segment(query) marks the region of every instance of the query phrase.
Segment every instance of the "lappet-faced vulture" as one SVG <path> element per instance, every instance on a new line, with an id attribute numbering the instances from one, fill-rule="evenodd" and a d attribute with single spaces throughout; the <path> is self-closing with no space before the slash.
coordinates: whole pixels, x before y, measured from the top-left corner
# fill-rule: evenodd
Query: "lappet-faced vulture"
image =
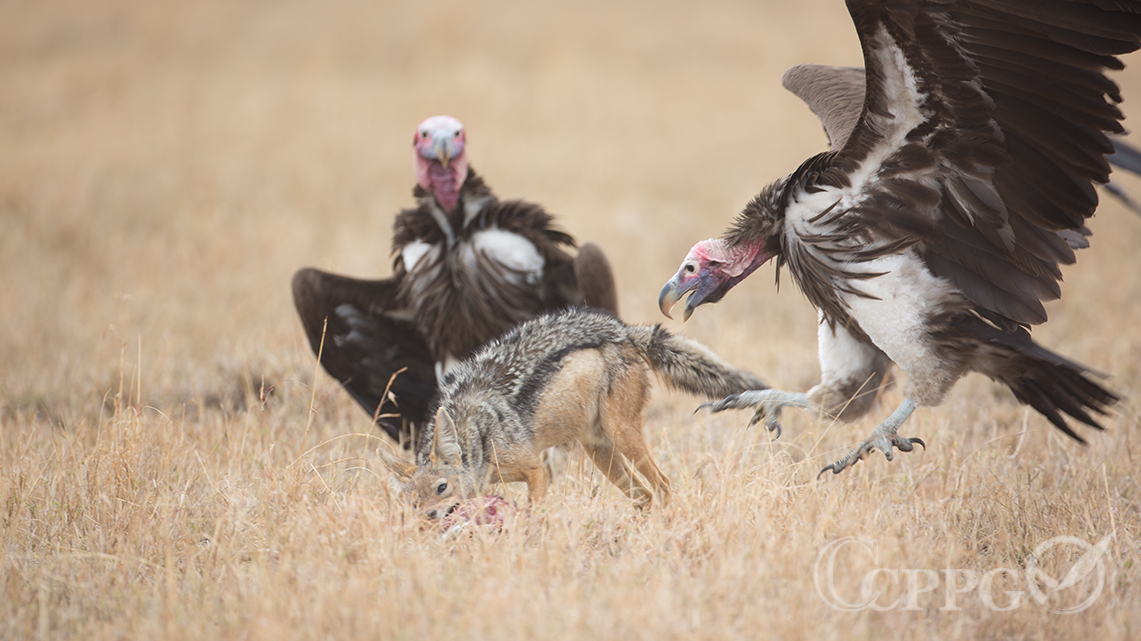
<path id="1" fill-rule="evenodd" d="M 861 42 L 865 71 L 818 67 L 795 67 L 784 80 L 821 117 L 834 149 L 809 158 L 791 174 L 762 189 L 721 238 L 697 242 L 659 296 L 665 314 L 687 292 L 686 317 L 700 304 L 715 302 L 769 259 L 786 268 L 818 312 L 822 381 L 805 394 L 768 390 L 740 394 L 714 404 L 714 410 L 755 406 L 772 430 L 781 406 L 808 407 L 848 420 L 869 412 L 893 362 L 908 374 L 904 401 L 864 442 L 821 471 L 841 472 L 878 447 L 891 460 L 893 449 L 910 452 L 919 439 L 898 436 L 898 428 L 917 407 L 938 405 L 958 379 L 969 372 L 980 372 L 1002 383 L 1064 433 L 1082 442 L 1066 418 L 1100 429 L 1096 417 L 1118 400 L 1089 370 L 1033 342 L 1028 329 L 1047 320 L 1043 302 L 1059 298 L 1060 266 L 1075 262 L 1075 250 L 1088 246 L 1086 222 L 1099 202 L 1093 185 L 1107 183 L 1114 146 L 1107 134 L 1122 134 L 1119 88 L 1104 72 L 1124 67 L 1118 57 L 1141 47 L 1141 3 L 1111 0 L 891 0 L 847 0 Z"/>
<path id="2" fill-rule="evenodd" d="M 473 353 L 479 346 L 542 312 L 581 304 L 617 313 L 617 297 L 610 266 L 600 248 L 587 242 L 573 256 L 574 238 L 554 226 L 554 218 L 540 206 L 520 200 L 501 201 L 467 163 L 465 128 L 450 116 L 434 116 L 419 124 L 413 139 L 417 184 L 412 191 L 418 206 L 402 211 L 394 221 L 392 277 L 381 280 L 361 280 L 304 267 L 294 275 L 292 285 L 295 304 L 313 351 L 320 354 L 321 364 L 395 440 L 409 442 L 413 426 L 424 423 L 438 380 L 449 367 Z"/>

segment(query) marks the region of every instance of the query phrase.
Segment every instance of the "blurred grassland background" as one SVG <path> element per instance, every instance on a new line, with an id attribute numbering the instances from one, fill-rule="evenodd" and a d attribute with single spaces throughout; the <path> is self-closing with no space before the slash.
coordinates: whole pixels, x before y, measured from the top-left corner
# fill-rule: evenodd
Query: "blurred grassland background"
<path id="1" fill-rule="evenodd" d="M 851 428 L 788 412 L 780 441 L 746 425 L 747 414 L 692 415 L 698 400 L 659 389 L 649 411 L 648 436 L 677 493 L 671 506 L 643 516 L 574 453 L 543 504 L 498 535 L 443 541 L 393 501 L 374 455 L 380 435 L 329 377 L 318 374 L 290 302 L 289 277 L 302 264 L 370 278 L 390 273 L 391 219 L 412 201 L 412 129 L 426 116 L 447 112 L 468 125 L 469 158 L 501 197 L 540 201 L 579 239 L 598 242 L 613 261 L 624 319 L 682 330 L 779 387 L 803 391 L 817 380 L 814 312 L 786 276 L 778 296 L 769 266 L 683 326 L 660 317 L 655 295 L 694 241 L 719 234 L 752 195 L 826 145 L 818 120 L 778 83 L 784 69 L 800 62 L 861 65 L 856 37 L 841 0 L 785 2 L 230 2 L 4 1 L 0 1 L 0 638 L 758 638 L 1010 638 L 1135 637 L 1141 625 L 1139 574 L 1138 400 L 1141 396 L 1141 219 L 1107 198 L 1092 223 L 1093 245 L 1071 269 L 1039 341 L 1104 373 L 1125 399 L 1086 448 L 1065 440 L 987 379 L 968 377 L 941 408 L 917 412 L 904 431 L 927 441 L 929 451 L 864 462 L 841 477 L 815 482 L 815 472 L 863 438 L 886 409 Z M 1051 536 L 1076 535 L 1094 542 L 1112 531 L 1104 593 L 1081 614 L 1061 617 L 1032 602 L 1005 614 L 990 611 L 975 592 L 959 595 L 960 611 L 943 611 L 943 587 L 921 597 L 920 611 L 842 613 L 826 606 L 813 588 L 812 566 L 827 543 L 847 535 L 879 540 L 878 563 L 856 555 L 837 583 L 850 596 L 869 567 L 988 569 L 1024 566 L 1027 552 Z M 1141 57 L 1120 75 L 1129 127 L 1141 116 Z M 1141 195 L 1141 180 L 1123 176 L 1120 185 Z M 1054 577 L 1073 562 L 1059 557 Z"/>

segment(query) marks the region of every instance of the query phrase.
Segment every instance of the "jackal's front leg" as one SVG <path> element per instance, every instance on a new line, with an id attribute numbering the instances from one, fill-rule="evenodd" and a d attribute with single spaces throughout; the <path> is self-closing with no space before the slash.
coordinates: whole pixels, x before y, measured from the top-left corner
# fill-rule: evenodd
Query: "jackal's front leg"
<path id="1" fill-rule="evenodd" d="M 548 487 L 549 475 L 547 468 L 542 464 L 541 459 L 536 458 L 536 464 L 522 472 L 528 487 L 528 500 L 530 505 L 533 506 L 544 497 Z"/>

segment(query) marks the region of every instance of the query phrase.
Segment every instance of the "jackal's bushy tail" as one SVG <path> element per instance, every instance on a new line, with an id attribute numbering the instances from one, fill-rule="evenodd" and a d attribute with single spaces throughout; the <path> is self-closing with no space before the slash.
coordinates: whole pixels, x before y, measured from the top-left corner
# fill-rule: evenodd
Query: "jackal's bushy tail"
<path id="1" fill-rule="evenodd" d="M 630 326 L 629 331 L 629 340 L 644 356 L 652 367 L 669 387 L 714 399 L 718 399 L 744 391 L 766 389 L 767 385 L 754 375 L 731 366 L 706 346 L 685 337 L 673 335 L 659 325 L 651 326 Z"/>

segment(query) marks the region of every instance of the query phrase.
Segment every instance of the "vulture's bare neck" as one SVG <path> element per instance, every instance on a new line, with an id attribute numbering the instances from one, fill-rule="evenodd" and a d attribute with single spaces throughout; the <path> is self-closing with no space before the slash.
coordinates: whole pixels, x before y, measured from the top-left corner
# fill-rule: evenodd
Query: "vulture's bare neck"
<path id="1" fill-rule="evenodd" d="M 436 194 L 430 193 L 417 183 L 412 193 L 422 208 L 429 213 L 446 240 L 447 248 L 454 246 L 457 237 L 468 223 L 479 214 L 486 205 L 496 199 L 492 191 L 475 171 L 469 167 L 467 175 L 452 208 L 446 208 Z"/>

